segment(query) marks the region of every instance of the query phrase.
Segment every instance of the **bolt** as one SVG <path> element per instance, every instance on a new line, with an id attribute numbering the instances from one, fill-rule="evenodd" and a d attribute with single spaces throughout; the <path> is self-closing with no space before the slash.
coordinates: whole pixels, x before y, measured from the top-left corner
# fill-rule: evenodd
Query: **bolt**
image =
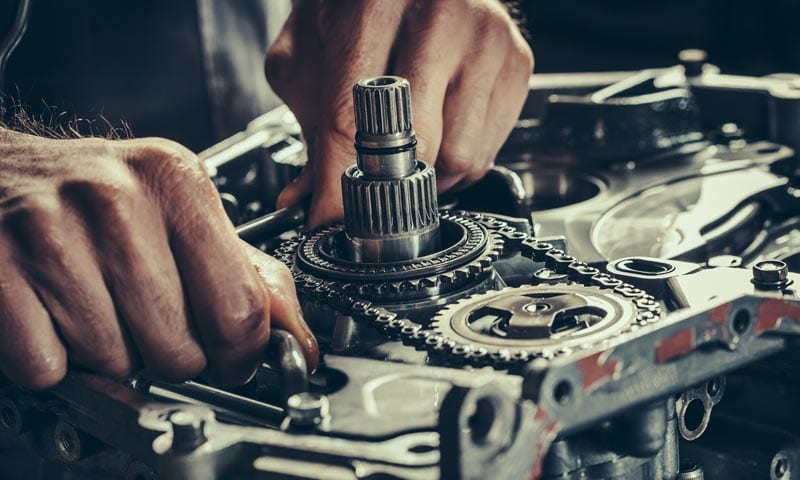
<path id="1" fill-rule="evenodd" d="M 707 61 L 708 55 L 705 50 L 697 49 L 687 49 L 679 52 L 679 61 L 684 66 L 685 72 L 685 76 L 688 78 L 692 78 L 701 76 L 703 71 L 703 67 Z"/>
<path id="2" fill-rule="evenodd" d="M 740 267 L 742 263 L 742 258 L 737 256 L 731 255 L 718 255 L 720 256 L 715 256 L 709 259 L 707 263 L 708 267 L 712 268 L 725 267 Z"/>
<path id="3" fill-rule="evenodd" d="M 753 277 L 752 281 L 757 288 L 778 290 L 787 286 L 790 282 L 788 279 L 788 267 L 785 262 L 778 260 L 765 260 L 755 263 L 752 269 L 753 273 Z"/>
<path id="4" fill-rule="evenodd" d="M 704 480 L 704 473 L 703 468 L 691 461 L 685 459 L 680 462 L 680 472 L 678 478 L 680 480 Z"/>
<path id="5" fill-rule="evenodd" d="M 179 410 L 171 415 L 169 419 L 172 426 L 173 434 L 173 440 L 172 447 L 174 451 L 187 452 L 192 451 L 207 440 L 204 429 L 205 425 L 205 421 L 193 412 L 184 410 Z"/>
<path id="6" fill-rule="evenodd" d="M 329 415 L 329 400 L 324 394 L 308 392 L 302 392 L 290 396 L 287 401 L 287 413 L 292 425 L 292 426 L 311 427 L 321 424 Z"/>
<path id="7" fill-rule="evenodd" d="M 789 471 L 789 463 L 787 459 L 783 457 L 776 457 L 773 461 L 773 468 L 774 478 L 781 479 L 785 477 Z"/>

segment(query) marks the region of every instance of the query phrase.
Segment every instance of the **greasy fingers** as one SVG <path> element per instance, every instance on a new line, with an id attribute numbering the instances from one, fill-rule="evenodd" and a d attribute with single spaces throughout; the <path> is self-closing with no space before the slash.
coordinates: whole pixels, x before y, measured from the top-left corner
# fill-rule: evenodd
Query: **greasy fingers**
<path id="1" fill-rule="evenodd" d="M 155 376 L 179 381 L 206 372 L 219 383 L 234 384 L 246 381 L 263 358 L 268 341 L 271 311 L 282 312 L 276 305 L 287 304 L 294 308 L 292 292 L 280 292 L 278 301 L 270 302 L 271 291 L 257 273 L 223 210 L 218 195 L 195 156 L 180 145 L 159 138 L 113 142 L 99 139 L 51 140 L 0 130 L 0 266 L 5 274 L 0 281 L 0 368 L 9 378 L 34 388 L 49 388 L 62 378 L 70 362 L 118 378 L 142 367 Z"/>
<path id="2" fill-rule="evenodd" d="M 359 2 L 335 0 L 300 0 L 266 60 L 267 77 L 274 89 L 296 113 L 304 131 L 315 133 L 307 140 L 314 149 L 299 181 L 289 186 L 280 199 L 279 207 L 298 202 L 304 195 L 312 195 L 310 222 L 313 226 L 337 220 L 342 216 L 340 177 L 345 168 L 354 162 L 352 96 L 352 85 L 361 78 L 387 74 L 403 76 L 411 82 L 414 121 L 420 159 L 436 165 L 439 186 L 442 190 L 471 183 L 490 168 L 502 144 L 512 129 L 526 98 L 528 78 L 533 68 L 532 52 L 503 5 L 498 0 L 443 0 L 432 2 L 370 0 Z M 307 35 L 298 34 L 301 25 Z"/>
<path id="3" fill-rule="evenodd" d="M 295 292 L 294 281 L 287 267 L 274 258 L 249 245 L 245 244 L 246 249 L 251 262 L 261 278 L 270 295 L 270 315 L 273 326 L 288 331 L 299 341 L 310 370 L 316 369 L 319 362 L 319 348 L 316 340 L 303 317 L 302 311 Z"/>

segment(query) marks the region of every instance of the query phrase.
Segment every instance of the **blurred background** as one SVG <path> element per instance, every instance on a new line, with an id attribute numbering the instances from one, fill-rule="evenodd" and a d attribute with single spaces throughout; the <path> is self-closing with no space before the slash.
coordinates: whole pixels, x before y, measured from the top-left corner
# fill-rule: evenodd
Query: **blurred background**
<path id="1" fill-rule="evenodd" d="M 245 0 L 230 2 L 207 0 L 139 0 L 133 3 L 116 0 L 32 0 L 27 31 L 7 66 L 5 94 L 14 104 L 21 103 L 45 121 L 102 116 L 115 126 L 123 119 L 137 136 L 156 135 L 176 139 L 197 152 L 244 128 L 249 120 L 281 103 L 265 83 L 262 66 L 263 55 L 291 9 L 291 0 Z M 674 65 L 678 50 L 698 47 L 709 51 L 709 61 L 720 66 L 724 72 L 754 75 L 800 71 L 800 2 L 793 0 L 750 1 L 744 0 L 681 0 L 659 1 L 629 0 L 523 0 L 538 72 L 563 72 L 629 70 Z M 6 31 L 21 0 L 0 0 L 0 28 Z"/>

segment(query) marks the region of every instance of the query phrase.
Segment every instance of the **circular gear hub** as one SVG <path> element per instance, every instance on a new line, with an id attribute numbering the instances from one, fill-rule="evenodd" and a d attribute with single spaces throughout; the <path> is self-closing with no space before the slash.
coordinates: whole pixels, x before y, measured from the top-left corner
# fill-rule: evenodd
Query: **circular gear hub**
<path id="1" fill-rule="evenodd" d="M 571 283 L 549 285 L 532 285 L 509 288 L 477 295 L 459 301 L 441 310 L 433 319 L 431 329 L 453 345 L 453 351 L 479 352 L 492 358 L 502 358 L 526 360 L 535 356 L 547 357 L 578 348 L 587 348 L 623 332 L 637 324 L 639 308 L 634 302 L 608 289 Z"/>
<path id="2" fill-rule="evenodd" d="M 324 227 L 312 233 L 298 244 L 290 241 L 283 250 L 288 254 L 284 259 L 293 271 L 312 275 L 322 280 L 335 282 L 347 293 L 361 296 L 372 301 L 392 301 L 415 298 L 417 293 L 425 297 L 430 296 L 433 289 L 435 294 L 459 289 L 491 271 L 492 264 L 503 252 L 503 239 L 495 232 L 496 228 L 486 226 L 466 216 L 455 213 L 441 213 L 440 218 L 442 229 L 442 249 L 435 254 L 406 261 L 386 262 L 356 262 L 348 260 L 341 252 L 346 242 L 343 225 Z"/>

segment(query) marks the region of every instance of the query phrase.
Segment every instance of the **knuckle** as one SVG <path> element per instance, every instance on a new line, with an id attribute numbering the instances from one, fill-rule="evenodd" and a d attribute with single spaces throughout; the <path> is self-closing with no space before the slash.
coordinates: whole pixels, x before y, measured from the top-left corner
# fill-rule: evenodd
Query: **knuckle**
<path id="1" fill-rule="evenodd" d="M 26 194 L 17 196 L 4 202 L 4 209 L 3 224 L 6 230 L 16 241 L 17 245 L 29 250 L 46 252 L 52 250 L 46 245 L 59 245 L 62 233 L 59 227 L 62 209 L 55 195 L 48 194 Z"/>
<path id="2" fill-rule="evenodd" d="M 196 175 L 201 174 L 205 176 L 205 171 L 197 156 L 184 146 L 171 140 L 155 137 L 126 141 L 128 148 L 127 158 L 129 163 L 136 170 L 144 169 L 146 173 L 155 174 L 161 177 L 170 177 L 176 174 L 185 173 Z"/>
<path id="3" fill-rule="evenodd" d="M 205 356 L 197 344 L 188 338 L 181 342 L 173 342 L 163 347 L 159 355 L 159 359 L 145 358 L 145 362 L 149 370 L 153 372 L 158 377 L 173 381 L 180 381 L 195 377 L 201 374 L 205 369 L 207 365 L 207 361 Z"/>
<path id="4" fill-rule="evenodd" d="M 61 197 L 66 200 L 70 200 L 83 210 L 88 210 L 92 213 L 97 215 L 101 221 L 108 222 L 112 226 L 123 224 L 130 221 L 132 214 L 137 210 L 137 204 L 143 196 L 143 192 L 141 186 L 133 176 L 127 173 L 116 173 L 98 180 L 92 179 L 80 179 L 65 181 L 60 188 Z"/>
<path id="5" fill-rule="evenodd" d="M 35 390 L 43 390 L 54 386 L 58 383 L 65 377 L 67 368 L 65 359 L 61 358 L 46 356 L 39 356 L 41 357 L 29 360 L 20 373 L 20 378 L 16 379 L 28 388 Z"/>
<path id="6" fill-rule="evenodd" d="M 287 44 L 289 41 L 279 37 L 268 51 L 265 59 L 264 68 L 266 79 L 276 93 L 283 98 L 285 96 L 286 90 L 292 83 L 294 76 L 293 60 L 290 48 Z"/>
<path id="7" fill-rule="evenodd" d="M 478 24 L 479 31 L 484 38 L 488 37 L 494 40 L 503 40 L 511 38 L 513 28 L 516 28 L 504 6 L 497 2 L 492 2 L 483 8 L 482 13 L 479 17 Z"/>
<path id="8" fill-rule="evenodd" d="M 527 76 L 531 74 L 534 68 L 535 60 L 532 50 L 525 41 L 517 43 L 513 51 L 513 55 L 514 65 L 523 73 Z"/>
<path id="9" fill-rule="evenodd" d="M 259 347 L 264 342 L 265 332 L 267 325 L 266 319 L 267 313 L 267 309 L 263 303 L 257 306 L 249 306 L 246 308 L 241 308 L 227 312 L 223 320 L 227 328 L 220 329 L 216 338 L 216 346 L 222 349 L 229 350 L 246 350 L 252 347 Z"/>

